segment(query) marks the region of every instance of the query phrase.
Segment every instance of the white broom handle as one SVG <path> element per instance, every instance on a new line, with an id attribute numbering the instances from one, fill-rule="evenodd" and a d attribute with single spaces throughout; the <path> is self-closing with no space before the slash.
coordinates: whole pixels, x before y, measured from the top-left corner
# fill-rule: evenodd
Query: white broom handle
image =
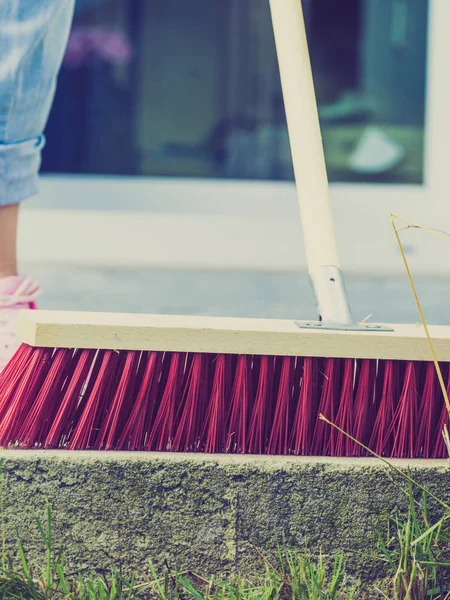
<path id="1" fill-rule="evenodd" d="M 310 273 L 319 267 L 329 266 L 340 267 L 331 208 L 326 168 L 306 34 L 301 0 L 270 0 L 270 4 L 289 134 L 298 199 L 303 227 L 308 267 Z"/>

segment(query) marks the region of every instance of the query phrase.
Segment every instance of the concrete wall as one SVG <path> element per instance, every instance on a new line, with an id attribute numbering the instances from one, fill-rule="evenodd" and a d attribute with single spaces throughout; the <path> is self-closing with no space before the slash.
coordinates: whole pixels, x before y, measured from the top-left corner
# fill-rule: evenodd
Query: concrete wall
<path id="1" fill-rule="evenodd" d="M 350 551 L 368 552 L 374 546 L 378 530 L 385 528 L 387 515 L 406 507 L 405 497 L 391 475 L 381 463 L 370 459 L 323 459 L 188 455 L 178 454 L 29 451 L 2 451 L 2 507 L 6 547 L 13 552 L 17 527 L 32 561 L 36 562 L 43 548 L 33 521 L 32 509 L 44 517 L 47 497 L 52 507 L 56 542 L 66 549 L 69 569 L 106 568 L 111 564 L 122 565 L 125 571 L 146 568 L 149 557 L 159 565 L 167 557 L 174 566 L 193 569 L 208 574 L 231 572 L 253 573 L 260 559 L 254 547 L 267 553 L 275 549 L 277 544 L 327 553 L 347 551 L 347 570 L 353 576 L 362 576 L 368 586 L 383 574 L 377 562 L 352 555 Z M 414 476 L 444 498 L 450 499 L 450 471 L 447 461 L 411 461 Z M 407 462 L 395 461 L 405 467 Z"/>

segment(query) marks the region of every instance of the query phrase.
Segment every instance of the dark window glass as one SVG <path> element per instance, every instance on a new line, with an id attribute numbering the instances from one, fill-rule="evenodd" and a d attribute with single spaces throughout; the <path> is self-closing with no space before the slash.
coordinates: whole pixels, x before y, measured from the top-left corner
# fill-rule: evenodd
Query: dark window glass
<path id="1" fill-rule="evenodd" d="M 269 10 L 266 0 L 78 0 L 74 23 L 46 133 L 48 141 L 43 160 L 43 171 L 50 172 L 285 180 L 293 179 L 292 167 Z M 428 0 L 303 0 L 330 181 L 381 181 L 419 184 L 423 179 L 423 158 Z"/>

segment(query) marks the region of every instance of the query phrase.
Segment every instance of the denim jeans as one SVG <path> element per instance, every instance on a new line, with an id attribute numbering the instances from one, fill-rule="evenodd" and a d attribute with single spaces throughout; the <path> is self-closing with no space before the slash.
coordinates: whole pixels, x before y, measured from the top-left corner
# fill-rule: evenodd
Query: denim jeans
<path id="1" fill-rule="evenodd" d="M 38 174 L 41 162 L 41 151 L 45 142 L 43 132 L 53 100 L 58 75 L 70 30 L 74 7 L 74 0 L 0 0 L 0 206 L 17 203 L 37 193 Z"/>

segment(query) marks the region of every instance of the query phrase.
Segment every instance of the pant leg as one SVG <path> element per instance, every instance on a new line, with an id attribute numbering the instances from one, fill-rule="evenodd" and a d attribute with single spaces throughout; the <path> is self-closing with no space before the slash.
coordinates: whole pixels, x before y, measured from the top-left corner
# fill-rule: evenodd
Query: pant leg
<path id="1" fill-rule="evenodd" d="M 74 0 L 0 0 L 0 206 L 17 203 L 37 193 L 38 174 L 41 162 L 41 151 L 45 142 L 43 133 L 54 97 L 57 77 L 61 64 L 70 30 L 74 7 Z"/>

